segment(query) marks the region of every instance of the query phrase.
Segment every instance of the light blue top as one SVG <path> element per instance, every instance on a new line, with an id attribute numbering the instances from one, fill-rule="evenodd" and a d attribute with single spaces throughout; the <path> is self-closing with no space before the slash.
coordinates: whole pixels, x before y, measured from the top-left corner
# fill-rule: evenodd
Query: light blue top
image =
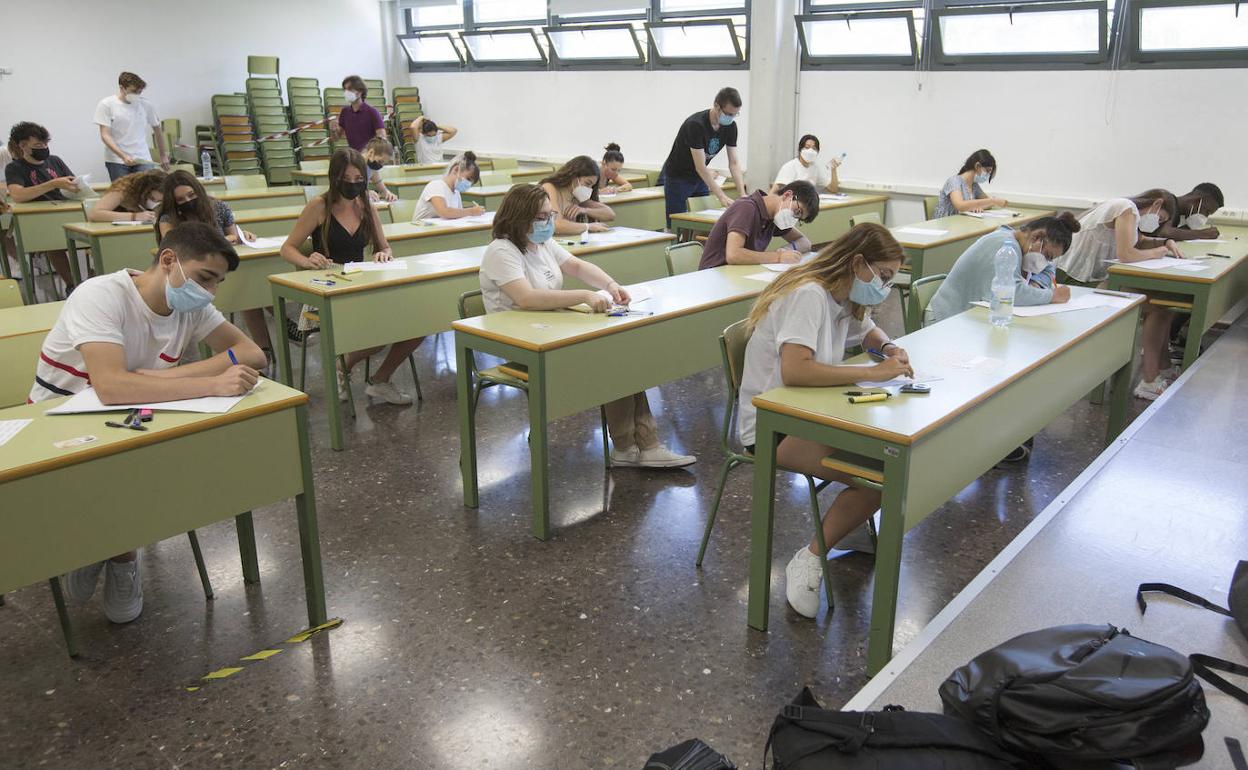
<path id="1" fill-rule="evenodd" d="M 1014 229 L 1003 225 L 996 230 L 980 238 L 957 259 L 946 278 L 930 301 L 926 311 L 926 322 L 935 322 L 967 310 L 973 302 L 991 300 L 991 287 L 995 273 L 995 255 L 1004 246 L 1013 253 L 1015 277 L 1015 306 L 1047 305 L 1052 299 L 1055 269 L 1051 261 L 1042 273 L 1025 276 L 1021 271 L 1022 251 L 1014 235 Z"/>

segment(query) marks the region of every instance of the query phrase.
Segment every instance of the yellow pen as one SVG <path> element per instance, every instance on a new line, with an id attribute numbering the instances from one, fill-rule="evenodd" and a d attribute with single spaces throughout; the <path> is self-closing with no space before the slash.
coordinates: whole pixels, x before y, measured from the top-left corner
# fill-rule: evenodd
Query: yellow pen
<path id="1" fill-rule="evenodd" d="M 849 396 L 848 401 L 852 404 L 878 402 L 887 400 L 891 395 L 887 393 L 873 393 L 869 394 L 856 396 Z"/>

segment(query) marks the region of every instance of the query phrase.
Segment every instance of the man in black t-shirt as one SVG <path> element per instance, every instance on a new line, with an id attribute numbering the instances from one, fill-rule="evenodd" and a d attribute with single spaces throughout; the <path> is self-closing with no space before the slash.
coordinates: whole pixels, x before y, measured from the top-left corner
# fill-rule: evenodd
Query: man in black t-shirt
<path id="1" fill-rule="evenodd" d="M 659 178 L 665 189 L 665 201 L 668 227 L 672 213 L 682 213 L 688 211 L 688 198 L 713 194 L 725 208 L 732 201 L 715 181 L 715 173 L 706 167 L 720 151 L 726 146 L 730 172 L 741 197 L 747 194 L 736 152 L 738 129 L 735 120 L 741 112 L 742 102 L 739 92 L 735 88 L 726 87 L 717 92 L 712 109 L 696 112 L 684 121 L 674 141 Z"/>
<path id="2" fill-rule="evenodd" d="M 50 155 L 48 144 L 51 135 L 42 125 L 23 121 L 12 126 L 9 138 L 9 146 L 17 150 L 17 154 L 4 170 L 6 182 L 13 202 L 18 203 L 65 200 L 61 190 L 77 191 L 77 180 L 64 162 L 58 157 Z M 47 251 L 52 266 L 68 288 L 74 288 L 66 250 Z"/>

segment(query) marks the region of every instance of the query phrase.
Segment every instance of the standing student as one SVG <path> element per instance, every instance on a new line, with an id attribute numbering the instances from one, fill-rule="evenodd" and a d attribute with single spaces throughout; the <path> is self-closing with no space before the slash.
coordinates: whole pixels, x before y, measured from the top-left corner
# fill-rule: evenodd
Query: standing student
<path id="1" fill-rule="evenodd" d="M 385 138 L 385 127 L 383 119 L 379 111 L 366 102 L 368 88 L 361 77 L 352 74 L 342 80 L 343 94 L 346 105 L 340 111 L 335 129 L 335 138 L 346 138 L 348 144 L 353 150 L 362 151 L 373 137 Z"/>
<path id="2" fill-rule="evenodd" d="M 1218 228 L 1209 224 L 1209 217 L 1226 204 L 1220 187 L 1208 182 L 1196 185 L 1189 193 L 1176 198 L 1176 209 L 1171 214 L 1169 220 L 1162 220 L 1157 230 L 1147 233 L 1150 237 L 1179 241 L 1199 239 L 1216 239 L 1219 234 Z"/>
<path id="3" fill-rule="evenodd" d="M 163 198 L 163 187 L 167 177 L 166 172 L 160 169 L 153 168 L 146 171 L 123 176 L 115 180 L 108 189 L 95 203 L 88 215 L 88 220 L 95 222 L 128 221 L 150 223 L 155 221 L 155 213 Z"/>
<path id="4" fill-rule="evenodd" d="M 256 236 L 248 231 L 243 231 L 241 236 L 232 211 L 226 203 L 208 195 L 198 179 L 189 171 L 178 169 L 167 175 L 160 196 L 160 202 L 156 212 L 156 233 L 158 239 L 162 239 L 175 228 L 186 222 L 197 222 L 214 226 L 232 244 L 240 243 L 243 235 L 250 240 Z M 241 313 L 251 337 L 264 352 L 271 365 L 275 359 L 265 315 L 266 308 L 254 308 Z"/>
<path id="5" fill-rule="evenodd" d="M 299 268 L 317 270 L 351 262 L 363 261 L 366 247 L 372 244 L 374 261 L 387 262 L 393 259 L 380 219 L 367 197 L 367 166 L 360 152 L 340 147 L 330 159 L 328 190 L 308 202 L 281 249 L 282 258 Z M 423 337 L 394 343 L 366 387 L 365 395 L 399 405 L 412 404 L 412 395 L 398 389 L 391 381 L 394 372 L 423 341 Z M 338 393 L 340 400 L 347 401 L 351 372 L 355 365 L 381 350 L 381 346 L 346 354 L 338 367 Z M 312 253 L 306 257 L 299 249 L 310 236 L 312 240 Z"/>
<path id="6" fill-rule="evenodd" d="M 1079 221 L 1081 229 L 1075 234 L 1070 250 L 1057 261 L 1058 276 L 1066 282 L 1093 285 L 1106 280 L 1110 259 L 1128 263 L 1168 256 L 1183 256 L 1173 239 L 1160 240 L 1144 237 L 1142 233 L 1156 231 L 1162 221 L 1169 221 L 1177 206 L 1174 195 L 1164 190 L 1153 189 L 1133 198 L 1112 198 L 1085 212 Z M 1166 389 L 1168 379 L 1178 375 L 1175 368 L 1162 369 L 1161 363 L 1169 359 L 1168 332 L 1172 317 L 1171 310 L 1146 303 L 1143 308 L 1141 381 L 1133 392 L 1138 399 L 1154 400 Z"/>
<path id="7" fill-rule="evenodd" d="M 51 154 L 48 146 L 50 135 L 46 128 L 36 123 L 24 121 L 13 125 L 10 132 L 8 147 L 13 159 L 5 168 L 5 179 L 12 202 L 65 201 L 62 191 L 76 192 L 80 188 L 77 179 L 62 159 Z M 71 292 L 74 286 L 66 249 L 47 251 L 51 266 Z"/>
<path id="8" fill-rule="evenodd" d="M 455 157 L 447 167 L 444 176 L 427 184 L 422 193 L 413 214 L 412 222 L 434 217 L 446 219 L 455 219 L 483 214 L 486 209 L 477 203 L 464 208 L 461 195 L 480 179 L 480 174 L 474 153 L 468 151 Z"/>
<path id="9" fill-rule="evenodd" d="M 737 156 L 738 128 L 735 122 L 741 113 L 742 99 L 736 88 L 724 87 L 718 92 L 710 109 L 697 112 L 690 116 L 682 123 L 660 173 L 659 184 L 664 186 L 667 223 L 669 227 L 671 214 L 688 212 L 688 198 L 714 195 L 723 207 L 727 207 L 732 202 L 716 181 L 715 173 L 708 166 L 722 148 L 726 147 L 730 173 L 740 196 L 748 194 Z"/>
<path id="10" fill-rule="evenodd" d="M 571 159 L 550 176 L 542 180 L 541 186 L 552 202 L 556 213 L 556 235 L 581 234 L 591 232 L 603 232 L 610 228 L 602 222 L 614 221 L 614 210 L 597 200 L 597 190 L 600 178 L 599 166 L 588 156 L 581 155 Z"/>
<path id="11" fill-rule="evenodd" d="M 451 140 L 458 132 L 456 128 L 445 124 L 439 125 L 425 116 L 419 116 L 411 122 L 410 127 L 415 137 L 416 161 L 420 164 L 442 163 L 443 159 L 443 143 Z"/>
<path id="12" fill-rule="evenodd" d="M 370 187 L 370 200 L 383 200 L 390 202 L 397 200 L 398 196 L 391 192 L 385 184 L 381 172 L 382 168 L 393 161 L 395 154 L 394 148 L 389 140 L 379 137 L 373 137 L 365 146 L 363 153 L 368 169 L 368 179 Z"/>
<path id="13" fill-rule="evenodd" d="M 839 180 L 837 171 L 842 162 L 838 159 L 833 159 L 828 162 L 819 162 L 820 142 L 816 136 L 808 134 L 799 139 L 797 156 L 782 165 L 771 188 L 771 192 L 775 194 L 784 186 L 794 181 L 801 180 L 809 182 L 818 190 L 825 190 L 831 193 L 839 193 Z"/>
<path id="14" fill-rule="evenodd" d="M 29 399 L 33 403 L 76 393 L 91 385 L 103 404 L 149 403 L 212 396 L 244 395 L 258 382 L 257 370 L 265 364 L 265 355 L 212 305 L 214 294 L 227 273 L 238 266 L 238 257 L 229 243 L 212 227 L 197 223 L 180 225 L 161 240 L 156 258 L 145 272 L 127 269 L 87 279 L 69 298 L 42 346 Z M 101 571 L 104 575 L 104 611 L 110 622 L 127 623 L 138 617 L 143 607 L 140 553 L 133 551 L 74 570 L 65 576 L 64 585 L 71 600 L 84 604 L 95 592 Z M 202 341 L 214 352 L 211 358 L 179 366 L 182 356 Z M 185 472 L 212 472 L 208 467 Z"/>
<path id="15" fill-rule="evenodd" d="M 741 442 L 752 455 L 756 439 L 756 412 L 752 398 L 775 387 L 834 387 L 850 385 L 860 380 L 885 381 L 913 373 L 907 354 L 867 317 L 868 309 L 886 300 L 905 253 L 886 228 L 874 223 L 859 224 L 806 263 L 782 272 L 759 296 L 747 320 L 753 333 L 746 347 L 739 402 L 738 425 Z M 786 596 L 790 605 L 802 616 L 814 618 L 819 609 L 824 560 L 815 538 L 796 552 L 786 568 Z M 880 507 L 881 492 L 848 485 L 834 500 L 822 520 L 823 543 L 836 544 L 863 524 Z M 776 462 L 779 466 L 827 480 L 849 484 L 849 476 L 823 467 L 821 461 L 835 450 L 809 440 L 786 435 L 776 447 Z M 857 344 L 884 352 L 885 359 L 869 368 L 840 366 L 847 346 Z"/>
<path id="16" fill-rule="evenodd" d="M 964 212 L 978 212 L 994 207 L 1003 207 L 1007 205 L 1006 200 L 988 196 L 981 187 L 995 178 L 996 160 L 987 149 L 980 149 L 971 154 L 967 159 L 958 173 L 947 180 L 940 192 L 934 218 L 941 218 Z"/>
<path id="17" fill-rule="evenodd" d="M 94 122 L 98 127 L 101 140 L 105 148 L 105 164 L 112 181 L 129 174 L 154 168 L 147 138 L 150 128 L 159 156 L 159 164 L 167 171 L 169 167 L 169 154 L 161 124 L 154 107 L 141 96 L 147 85 L 142 78 L 132 72 L 122 72 L 118 79 L 118 92 L 104 98 L 98 103 L 95 111 Z"/>
<path id="18" fill-rule="evenodd" d="M 602 174 L 600 193 L 605 194 L 614 194 L 632 191 L 633 187 L 631 183 L 622 177 L 621 171 L 625 161 L 619 144 L 609 143 L 606 147 L 600 166 Z"/>
<path id="19" fill-rule="evenodd" d="M 547 193 L 539 186 L 520 184 L 512 187 L 502 200 L 493 222 L 493 240 L 484 253 L 479 276 L 487 313 L 511 310 L 554 310 L 586 304 L 596 312 L 606 312 L 612 303 L 627 305 L 630 300 L 628 292 L 598 267 L 575 257 L 553 241 L 557 213 Z M 651 413 L 647 396 L 643 392 L 605 404 L 608 432 L 613 444 L 611 463 L 616 466 L 660 468 L 684 467 L 697 461 L 695 457 L 675 454 L 659 441 L 657 425 Z M 565 275 L 610 293 L 611 301 L 591 290 L 567 290 L 562 288 Z"/>
<path id="20" fill-rule="evenodd" d="M 699 270 L 730 264 L 797 263 L 803 253 L 811 251 L 811 242 L 797 227 L 798 222 L 811 222 L 819 213 L 819 196 L 812 185 L 805 181 L 795 181 L 787 184 L 774 194 L 759 190 L 733 202 L 715 223 L 704 245 Z M 774 236 L 783 237 L 792 246 L 776 251 L 767 251 Z"/>

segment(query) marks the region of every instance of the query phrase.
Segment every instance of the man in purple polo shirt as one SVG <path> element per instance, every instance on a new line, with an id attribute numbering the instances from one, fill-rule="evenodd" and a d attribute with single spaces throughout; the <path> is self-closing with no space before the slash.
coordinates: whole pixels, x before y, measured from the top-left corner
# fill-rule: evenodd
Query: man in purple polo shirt
<path id="1" fill-rule="evenodd" d="M 803 179 L 786 185 L 773 195 L 761 189 L 732 202 L 715 223 L 705 243 L 699 269 L 706 269 L 729 264 L 797 263 L 802 255 L 812 249 L 811 242 L 797 227 L 797 223 L 813 221 L 819 212 L 820 198 L 813 185 Z M 783 238 L 790 247 L 768 252 L 769 244 L 775 236 Z"/>
<path id="2" fill-rule="evenodd" d="M 369 141 L 375 137 L 385 138 L 385 127 L 381 114 L 365 101 L 369 90 L 361 77 L 352 74 L 343 80 L 344 97 L 347 103 L 340 113 L 335 134 L 336 139 L 345 136 L 350 147 L 361 152 Z"/>

